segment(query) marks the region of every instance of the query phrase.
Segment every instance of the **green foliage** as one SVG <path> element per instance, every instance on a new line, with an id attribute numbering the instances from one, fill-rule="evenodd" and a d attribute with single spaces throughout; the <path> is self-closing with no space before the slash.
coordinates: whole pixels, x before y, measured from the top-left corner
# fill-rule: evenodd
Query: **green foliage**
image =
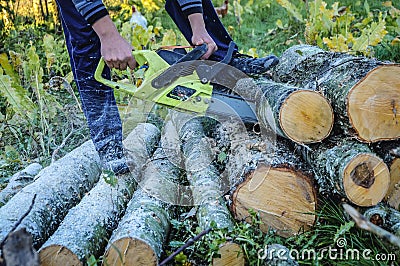
<path id="1" fill-rule="evenodd" d="M 336 243 L 338 239 L 344 235 L 345 235 L 345 233 L 349 232 L 351 228 L 353 228 L 355 224 L 353 221 L 350 221 L 340 225 L 340 227 L 337 231 L 334 237 L 333 242 L 335 242 Z"/>
<path id="2" fill-rule="evenodd" d="M 298 262 L 302 264 L 323 265 L 376 265 L 374 260 L 370 260 L 366 259 L 360 255 L 359 260 L 352 261 L 350 257 L 341 260 L 337 258 L 331 257 L 322 253 L 330 248 L 337 249 L 337 253 L 339 253 L 340 248 L 357 250 L 361 253 L 367 249 L 371 250 L 371 256 L 378 254 L 389 254 L 397 252 L 397 257 L 400 255 L 399 250 L 395 250 L 376 236 L 366 231 L 361 230 L 355 226 L 353 221 L 349 220 L 348 216 L 344 211 L 340 204 L 331 200 L 326 199 L 322 199 L 321 203 L 321 207 L 317 214 L 317 220 L 314 227 L 310 230 L 299 235 L 291 237 L 286 240 L 286 244 L 288 248 L 295 249 L 301 252 L 307 249 L 315 250 L 318 257 L 324 257 L 318 261 L 302 260 Z M 390 265 L 391 262 L 382 262 L 378 265 Z"/>
<path id="3" fill-rule="evenodd" d="M 261 223 L 257 213 L 250 210 L 250 223 L 244 222 L 238 222 L 231 231 L 226 228 L 218 229 L 215 223 L 211 223 L 212 231 L 204 236 L 198 241 L 186 249 L 183 253 L 186 257 L 185 263 L 189 262 L 195 265 L 201 264 L 202 266 L 206 261 L 209 266 L 213 259 L 219 257 L 218 251 L 220 246 L 228 241 L 236 243 L 240 245 L 243 251 L 244 256 L 249 265 L 260 265 L 261 261 L 258 257 L 258 252 L 266 245 L 273 243 L 283 243 L 283 238 L 275 235 L 272 231 L 267 234 L 263 233 L 259 227 Z M 184 213 L 181 219 L 172 221 L 172 227 L 171 240 L 167 246 L 172 250 L 168 251 L 170 253 L 184 244 L 191 238 L 199 234 L 201 230 L 197 225 L 195 217 L 187 217 Z"/>
<path id="4" fill-rule="evenodd" d="M 294 17 L 294 18 L 300 22 L 304 21 L 303 20 L 303 17 L 300 11 L 291 1 L 285 0 L 277 0 L 277 3 L 286 9 L 290 15 Z"/>
<path id="5" fill-rule="evenodd" d="M 28 121 L 31 121 L 35 119 L 35 105 L 29 97 L 28 91 L 26 90 L 12 79 L 10 76 L 4 74 L 2 69 L 0 69 L 0 91 L 2 96 L 6 98 L 8 103 L 10 104 L 13 111 L 17 114 L 24 118 Z M 4 57 L 1 54 L 0 57 Z"/>
<path id="6" fill-rule="evenodd" d="M 118 179 L 115 174 L 112 170 L 109 170 L 103 169 L 101 175 L 101 176 L 105 181 L 108 184 L 113 187 L 117 187 L 116 186 L 118 183 Z"/>
<path id="7" fill-rule="evenodd" d="M 223 151 L 221 151 L 218 155 L 217 159 L 218 163 L 222 163 L 226 161 L 225 160 L 227 159 L 227 154 Z"/>
<path id="8" fill-rule="evenodd" d="M 250 210 L 250 215 L 247 222 L 237 222 L 232 230 L 215 228 L 215 223 L 211 232 L 204 236 L 198 241 L 183 251 L 184 262 L 193 264 L 210 265 L 213 258 L 218 257 L 218 247 L 227 241 L 231 241 L 240 245 L 248 265 L 263 265 L 263 261 L 259 257 L 259 252 L 268 245 L 279 244 L 286 246 L 289 250 L 296 251 L 300 254 L 306 254 L 310 251 L 315 252 L 315 261 L 306 256 L 299 256 L 298 261 L 300 265 L 356 265 L 374 265 L 375 261 L 366 259 L 360 255 L 359 260 L 343 259 L 328 256 L 326 251 L 331 248 L 335 254 L 339 254 L 341 246 L 346 250 L 358 250 L 361 254 L 364 250 L 371 249 L 371 257 L 377 254 L 395 254 L 399 257 L 400 251 L 394 249 L 376 236 L 360 229 L 348 218 L 340 204 L 330 200 L 323 199 L 320 209 L 317 214 L 317 220 L 315 226 L 308 231 L 302 232 L 286 239 L 277 235 L 272 229 L 266 233 L 262 232 L 260 228 L 261 223 L 258 213 Z M 202 231 L 197 225 L 193 210 L 187 212 L 183 213 L 180 219 L 172 221 L 172 231 L 167 253 L 171 253 Z M 391 262 L 382 262 L 378 265 L 390 265 Z M 176 265 L 182 265 L 181 262 L 176 261 Z M 296 252 L 291 253 L 295 256 Z"/>
<path id="9" fill-rule="evenodd" d="M 19 152 L 12 146 L 8 145 L 7 144 L 4 148 L 4 153 L 0 155 L 0 169 L 2 173 L 6 173 L 9 171 L 15 172 L 18 170 L 21 163 L 20 156 Z M 0 180 L 9 178 L 3 174 L 0 175 Z"/>
<path id="10" fill-rule="evenodd" d="M 93 255 L 92 255 L 87 259 L 86 264 L 87 262 L 87 266 L 96 266 L 102 261 L 99 259 L 95 259 L 97 258 Z"/>
<path id="11" fill-rule="evenodd" d="M 58 75 L 64 77 L 70 71 L 69 58 L 65 50 L 65 44 L 63 38 L 56 39 L 53 35 L 45 34 L 43 38 L 43 47 L 46 59 L 46 67 L 48 75 L 51 76 Z"/>
<path id="12" fill-rule="evenodd" d="M 52 37 L 45 35 L 42 41 L 34 44 L 27 41 L 24 49 L 18 48 L 18 52 L 13 50 L 0 54 L 0 107 L 2 122 L 1 127 L 2 131 L 1 136 L 4 142 L 0 142 L 0 149 L 4 150 L 5 143 L 14 146 L 20 157 L 20 168 L 32 158 L 39 157 L 39 160 L 48 160 L 52 154 L 75 126 L 82 128 L 84 124 L 83 115 L 79 113 L 79 105 L 74 107 L 71 103 L 76 100 L 74 93 L 67 82 L 57 84 L 49 81 L 49 75 L 62 74 L 70 68 L 65 62 L 67 58 L 65 48 L 61 49 L 62 45 Z M 19 169 L 3 163 L 4 177 L 8 176 Z M 62 90 L 68 84 L 70 95 L 66 97 Z"/>
<path id="13" fill-rule="evenodd" d="M 299 10 L 291 2 L 280 0 L 276 1 L 285 8 L 290 16 L 294 17 L 299 23 L 305 23 L 305 31 L 304 35 L 306 43 L 329 49 L 333 51 L 344 52 L 349 52 L 366 55 L 371 55 L 373 48 L 383 42 L 388 32 L 386 26 L 388 22 L 393 23 L 393 17 L 399 16 L 396 8 L 390 5 L 391 9 L 387 9 L 382 12 L 372 13 L 368 0 L 365 0 L 363 6 L 366 15 L 351 11 L 351 6 L 340 6 L 339 2 L 334 2 L 329 9 L 328 4 L 324 1 L 320 0 L 310 1 L 308 8 L 308 16 L 304 19 Z M 390 19 L 387 19 L 387 13 L 391 14 Z"/>

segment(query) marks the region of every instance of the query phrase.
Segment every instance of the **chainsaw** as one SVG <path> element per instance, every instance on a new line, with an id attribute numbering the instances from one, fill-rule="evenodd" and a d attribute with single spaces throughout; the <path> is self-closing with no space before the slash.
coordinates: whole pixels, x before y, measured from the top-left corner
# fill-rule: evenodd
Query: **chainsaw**
<path id="1" fill-rule="evenodd" d="M 182 111 L 205 115 L 228 117 L 239 117 L 245 124 L 255 124 L 258 120 L 255 114 L 255 107 L 254 103 L 236 94 L 230 88 L 234 87 L 238 79 L 247 77 L 245 74 L 233 67 L 227 65 L 231 60 L 234 48 L 233 41 L 229 46 L 227 54 L 223 60 L 219 62 L 208 60 L 198 60 L 207 52 L 207 45 L 205 44 L 196 47 L 189 52 L 182 48 L 173 50 L 174 51 L 161 49 L 157 51 L 145 50 L 140 50 L 132 52 L 139 67 L 145 69 L 143 81 L 139 86 L 105 79 L 102 75 L 105 65 L 105 60 L 100 60 L 95 73 L 95 79 L 100 82 L 114 89 L 123 91 L 137 98 Z"/>

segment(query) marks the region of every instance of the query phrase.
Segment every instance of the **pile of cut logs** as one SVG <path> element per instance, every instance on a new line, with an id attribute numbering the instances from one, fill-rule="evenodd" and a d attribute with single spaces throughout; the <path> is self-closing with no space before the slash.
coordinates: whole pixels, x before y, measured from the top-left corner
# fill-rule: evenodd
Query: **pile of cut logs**
<path id="1" fill-rule="evenodd" d="M 399 235 L 400 222 L 398 212 L 400 201 L 400 118 L 397 113 L 400 108 L 400 65 L 342 53 L 327 52 L 313 46 L 301 45 L 292 47 L 283 53 L 279 63 L 272 71 L 272 76 L 238 80 L 234 90 L 254 102 L 261 129 L 274 133 L 266 136 L 257 132 L 242 130 L 235 119 L 212 125 L 213 136 L 208 135 L 205 119 L 170 110 L 161 131 L 151 123 L 141 123 L 125 138 L 124 143 L 131 173 L 121 177 L 112 184 L 101 171 L 99 159 L 91 141 L 86 143 L 39 172 L 33 180 L 13 196 L 0 195 L 5 204 L 0 209 L 0 240 L 5 260 L 11 256 L 12 244 L 10 232 L 24 228 L 32 237 L 34 246 L 38 251 L 41 265 L 82 265 L 89 256 L 102 256 L 107 265 L 157 265 L 167 242 L 171 219 L 175 218 L 175 205 L 196 205 L 196 216 L 199 226 L 205 231 L 213 221 L 219 228 L 233 228 L 235 220 L 250 220 L 250 209 L 259 213 L 263 231 L 272 229 L 286 238 L 314 226 L 319 194 L 348 202 L 361 208 L 368 208 L 367 217 L 380 217 L 382 223 Z M 221 258 L 214 260 L 213 265 L 244 265 L 245 261 L 239 245 L 229 241 L 220 248 Z M 215 166 L 215 161 L 225 157 L 223 171 Z"/>

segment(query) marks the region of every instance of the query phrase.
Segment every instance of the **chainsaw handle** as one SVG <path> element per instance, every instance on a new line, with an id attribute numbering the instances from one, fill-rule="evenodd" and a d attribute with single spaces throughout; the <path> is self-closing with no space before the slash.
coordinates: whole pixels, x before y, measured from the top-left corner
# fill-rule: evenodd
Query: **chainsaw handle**
<path id="1" fill-rule="evenodd" d="M 119 89 L 121 85 L 122 86 L 124 86 L 127 84 L 124 84 L 112 81 L 107 79 L 102 76 L 103 71 L 105 67 L 105 62 L 103 58 L 101 58 L 96 69 L 94 76 L 97 81 L 105 85 L 114 89 Z M 128 89 L 127 87 L 128 90 L 132 90 L 132 89 L 136 91 L 136 86 L 132 85 L 130 85 Z"/>
<path id="2" fill-rule="evenodd" d="M 138 66 L 142 66 L 148 63 L 148 68 L 145 72 L 144 76 L 144 80 L 151 80 L 156 74 L 158 75 L 170 67 L 170 65 L 158 55 L 155 51 L 145 50 L 138 50 L 136 51 L 132 51 L 132 54 L 137 62 Z M 123 90 L 131 94 L 135 94 L 141 87 L 145 86 L 146 82 L 142 83 L 142 84 L 139 88 L 132 84 L 128 84 L 109 80 L 103 77 L 102 74 L 106 64 L 103 58 L 101 58 L 95 71 L 94 78 L 99 82 L 105 85 L 114 89 L 118 89 Z M 203 55 L 207 52 L 207 44 L 203 44 L 198 46 L 188 53 L 181 58 L 177 63 L 199 59 Z"/>
<path id="3" fill-rule="evenodd" d="M 162 59 L 156 52 L 147 50 L 139 50 L 137 51 L 132 51 L 132 54 L 137 62 L 138 66 L 142 66 L 148 63 L 149 67 L 144 75 L 144 79 L 148 78 L 164 69 L 170 65 Z M 104 59 L 105 58 L 101 58 L 95 71 L 94 78 L 99 82 L 114 89 L 121 89 L 130 93 L 134 94 L 138 89 L 134 84 L 129 84 L 112 81 L 107 79 L 102 76 L 103 71 L 106 65 Z"/>

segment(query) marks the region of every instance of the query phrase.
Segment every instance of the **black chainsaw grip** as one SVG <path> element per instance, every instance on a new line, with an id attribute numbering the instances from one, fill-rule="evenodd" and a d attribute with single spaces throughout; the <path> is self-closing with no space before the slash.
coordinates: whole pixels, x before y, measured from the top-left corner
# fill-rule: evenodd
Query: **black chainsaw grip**
<path id="1" fill-rule="evenodd" d="M 195 48 L 185 55 L 179 60 L 175 63 L 187 62 L 188 61 L 197 60 L 199 59 L 207 52 L 208 48 L 206 43 L 203 44 L 195 47 Z"/>

